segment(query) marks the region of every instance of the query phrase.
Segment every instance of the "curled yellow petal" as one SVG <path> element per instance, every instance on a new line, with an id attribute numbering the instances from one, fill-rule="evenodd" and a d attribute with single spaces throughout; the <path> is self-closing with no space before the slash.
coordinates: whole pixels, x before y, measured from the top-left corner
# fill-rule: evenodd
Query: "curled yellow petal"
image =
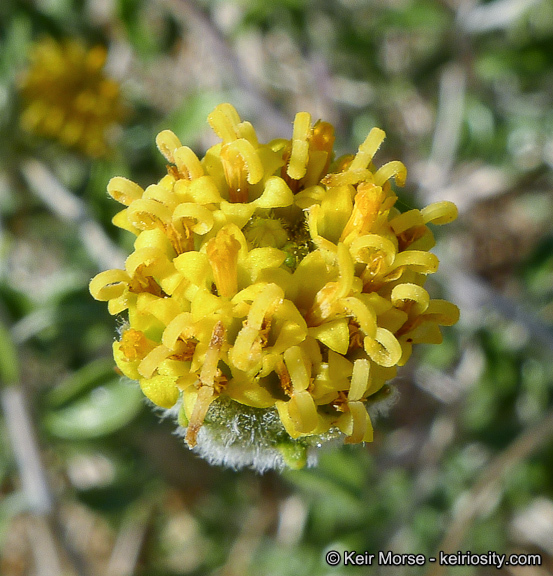
<path id="1" fill-rule="evenodd" d="M 247 140 L 256 148 L 259 144 L 255 130 L 253 126 L 250 122 L 246 121 L 240 121 L 236 127 L 236 132 L 238 137 L 243 138 Z"/>
<path id="2" fill-rule="evenodd" d="M 274 321 L 278 335 L 276 340 L 271 349 L 271 353 L 281 355 L 287 348 L 301 343 L 306 339 L 308 330 L 305 321 L 295 307 L 293 303 L 288 300 L 284 300 L 279 309 L 276 317 Z"/>
<path id="3" fill-rule="evenodd" d="M 312 397 L 306 390 L 294 392 L 288 404 L 288 411 L 296 430 L 301 434 L 308 434 L 314 430 L 318 424 L 318 416 L 316 406 Z"/>
<path id="4" fill-rule="evenodd" d="M 308 328 L 309 335 L 318 340 L 330 349 L 340 354 L 346 354 L 349 347 L 349 338 L 348 319 L 341 319 L 323 323 L 319 326 Z"/>
<path id="5" fill-rule="evenodd" d="M 397 332 L 404 327 L 409 318 L 409 315 L 406 310 L 411 311 L 411 317 L 417 317 L 416 312 L 416 303 L 409 301 L 401 301 L 401 303 L 397 302 L 403 309 L 393 307 L 388 310 L 378 317 L 378 322 L 379 326 L 388 330 L 397 336 Z"/>
<path id="6" fill-rule="evenodd" d="M 457 218 L 458 214 L 457 206 L 453 203 L 448 201 L 442 201 L 433 203 L 422 209 L 421 212 L 423 219 L 425 223 L 431 223 L 437 225 L 441 225 L 449 223 L 453 221 Z"/>
<path id="7" fill-rule="evenodd" d="M 293 198 L 294 203 L 301 209 L 305 209 L 310 207 L 315 204 L 320 204 L 322 201 L 326 193 L 325 189 L 321 186 L 311 186 L 302 190 L 296 194 Z"/>
<path id="8" fill-rule="evenodd" d="M 169 208 L 160 202 L 150 199 L 140 199 L 133 202 L 129 207 L 127 212 L 129 221 L 132 225 L 141 230 L 151 229 L 168 222 L 171 220 L 171 212 Z"/>
<path id="9" fill-rule="evenodd" d="M 251 284 L 242 290 L 241 290 L 232 298 L 231 302 L 234 304 L 240 305 L 245 302 L 253 302 L 258 295 L 266 288 L 266 284 L 260 283 L 254 283 L 256 284 Z"/>
<path id="10" fill-rule="evenodd" d="M 180 312 L 179 306 L 177 304 L 173 299 L 160 297 L 154 294 L 147 292 L 140 292 L 136 298 L 136 310 L 141 314 L 150 315 L 158 319 L 165 325 L 170 322 L 173 317 Z"/>
<path id="11" fill-rule="evenodd" d="M 221 200 L 220 207 L 221 212 L 216 216 L 224 216 L 224 221 L 222 218 L 219 222 L 226 222 L 229 224 L 233 224 L 239 229 L 243 228 L 250 219 L 256 210 L 256 206 L 253 202 L 247 203 L 237 203 L 222 201 Z M 238 240 L 240 235 L 236 235 Z"/>
<path id="12" fill-rule="evenodd" d="M 204 286 L 212 280 L 212 269 L 210 265 L 210 262 L 206 254 L 193 251 L 182 253 L 172 261 L 177 271 L 186 279 L 198 286 Z"/>
<path id="13" fill-rule="evenodd" d="M 224 145 L 221 151 L 221 157 L 229 185 L 229 186 L 238 188 L 235 183 L 241 183 L 241 177 L 237 177 L 236 174 L 240 169 L 238 168 L 242 164 L 247 175 L 247 182 L 250 184 L 255 184 L 260 181 L 264 173 L 263 165 L 253 145 L 246 139 L 241 138 Z"/>
<path id="14" fill-rule="evenodd" d="M 175 316 L 166 327 L 162 336 L 162 342 L 165 347 L 170 350 L 174 350 L 176 346 L 177 341 L 183 334 L 192 332 L 192 313 L 184 312 Z"/>
<path id="15" fill-rule="evenodd" d="M 355 185 L 361 182 L 373 182 L 373 178 L 374 176 L 372 172 L 365 168 L 352 170 L 351 168 L 343 172 L 328 174 L 320 181 L 328 187 L 334 187 L 350 185 Z"/>
<path id="16" fill-rule="evenodd" d="M 353 363 L 342 355 L 329 351 L 328 356 L 328 367 L 330 380 L 335 383 L 342 380 L 346 380 L 346 384 L 343 388 L 346 389 L 348 385 L 347 379 L 351 378 L 353 367 Z"/>
<path id="17" fill-rule="evenodd" d="M 348 393 L 348 401 L 353 402 L 361 399 L 369 387 L 370 365 L 369 360 L 360 359 L 354 360 L 350 389 Z"/>
<path id="18" fill-rule="evenodd" d="M 437 257 L 433 254 L 425 251 L 413 250 L 407 250 L 398 254 L 397 253 L 393 266 L 394 269 L 402 267 L 407 267 L 412 270 L 419 273 L 426 274 L 434 273 L 438 269 L 439 261 Z"/>
<path id="19" fill-rule="evenodd" d="M 238 282 L 237 275 L 237 268 L 238 254 L 241 246 L 234 236 L 230 234 L 225 227 L 218 232 L 217 236 L 209 241 L 206 246 L 206 252 L 212 268 L 215 281 L 219 295 L 225 297 L 231 297 L 236 294 Z"/>
<path id="20" fill-rule="evenodd" d="M 425 312 L 424 316 L 430 319 L 440 325 L 447 326 L 451 326 L 458 322 L 460 315 L 459 308 L 454 304 L 448 301 L 440 299 L 432 299 L 430 302 L 428 307 Z"/>
<path id="21" fill-rule="evenodd" d="M 173 190 L 179 197 L 183 201 L 187 202 L 192 201 L 200 205 L 222 202 L 221 194 L 213 178 L 208 175 L 201 175 L 191 181 L 185 180 L 178 180 L 174 185 Z"/>
<path id="22" fill-rule="evenodd" d="M 304 177 L 306 173 L 309 156 L 309 138 L 312 132 L 311 123 L 311 117 L 309 113 L 305 112 L 299 112 L 296 116 L 294 121 L 292 143 L 292 147 L 287 173 L 291 179 L 298 180 Z"/>
<path id="23" fill-rule="evenodd" d="M 421 322 L 416 325 L 412 330 L 401 337 L 401 339 L 405 341 L 406 344 L 424 343 L 425 344 L 442 344 L 443 338 L 439 325 L 435 322 L 432 322 L 428 317 L 420 316 Z"/>
<path id="24" fill-rule="evenodd" d="M 366 169 L 385 138 L 386 135 L 384 131 L 376 127 L 372 128 L 364 142 L 360 145 L 358 151 L 349 168 L 351 170 Z"/>
<path id="25" fill-rule="evenodd" d="M 426 223 L 420 210 L 416 209 L 412 209 L 399 215 L 392 219 L 389 223 L 395 234 L 399 235 L 410 228 L 418 226 L 422 226 Z"/>
<path id="26" fill-rule="evenodd" d="M 218 320 L 213 329 L 208 349 L 200 373 L 199 380 L 203 386 L 213 387 L 217 373 L 221 350 L 224 343 L 226 331 L 222 322 Z"/>
<path id="27" fill-rule="evenodd" d="M 354 240 L 350 246 L 350 253 L 357 262 L 368 264 L 373 268 L 378 268 L 378 272 L 384 271 L 391 268 L 394 262 L 396 255 L 396 246 L 388 239 L 376 234 L 366 234 Z"/>
<path id="28" fill-rule="evenodd" d="M 305 390 L 309 387 L 310 379 L 310 369 L 307 365 L 306 360 L 299 346 L 293 346 L 284 352 L 284 361 L 292 382 L 293 388 L 295 392 Z"/>
<path id="29" fill-rule="evenodd" d="M 373 337 L 376 332 L 376 315 L 374 309 L 358 295 L 341 299 L 341 303 L 347 312 L 352 315 L 365 335 Z"/>
<path id="30" fill-rule="evenodd" d="M 109 182 L 107 188 L 108 193 L 117 201 L 127 206 L 129 206 L 132 202 L 141 198 L 144 192 L 144 190 L 137 184 L 123 177 L 114 177 Z"/>
<path id="31" fill-rule="evenodd" d="M 272 314 L 282 302 L 284 295 L 282 288 L 275 284 L 268 284 L 265 288 L 254 301 L 248 315 L 248 325 L 257 330 L 261 329 L 265 317 Z"/>
<path id="32" fill-rule="evenodd" d="M 393 177 L 397 186 L 404 186 L 407 174 L 406 168 L 402 162 L 398 161 L 392 161 L 379 168 L 374 175 L 374 184 L 381 187 L 387 181 Z"/>
<path id="33" fill-rule="evenodd" d="M 341 186 L 339 187 L 333 187 L 328 189 L 321 203 L 319 212 L 318 225 L 318 229 L 320 234 L 335 244 L 344 237 L 342 232 L 348 221 L 352 212 L 352 198 L 353 188 L 349 186 Z"/>
<path id="34" fill-rule="evenodd" d="M 240 122 L 240 118 L 235 108 L 230 104 L 224 103 L 217 106 L 208 116 L 208 122 L 216 134 L 226 143 L 233 141 L 238 137 L 237 130 L 238 125 Z"/>
<path id="35" fill-rule="evenodd" d="M 196 397 L 191 417 L 190 418 L 185 439 L 188 445 L 192 448 L 197 445 L 197 437 L 206 415 L 209 408 L 216 396 L 213 388 L 209 386 L 201 386 Z"/>
<path id="36" fill-rule="evenodd" d="M 253 407 L 260 408 L 267 408 L 275 405 L 275 398 L 268 392 L 266 388 L 260 386 L 258 381 L 252 379 L 244 375 L 232 379 L 225 388 L 225 395 L 242 404 Z"/>
<path id="37" fill-rule="evenodd" d="M 119 314 L 125 310 L 132 306 L 132 296 L 125 291 L 120 297 L 110 299 L 108 303 L 108 311 L 111 315 L 115 315 Z"/>
<path id="38" fill-rule="evenodd" d="M 147 379 L 151 378 L 161 361 L 166 359 L 171 354 L 171 350 L 163 345 L 159 345 L 148 353 L 148 354 L 140 363 L 138 367 L 138 371 L 143 377 Z"/>
<path id="39" fill-rule="evenodd" d="M 410 303 L 408 312 L 410 311 L 418 315 L 423 313 L 429 307 L 430 298 L 427 291 L 420 286 L 410 283 L 403 283 L 395 286 L 392 291 L 391 296 L 391 301 L 394 306 L 401 309 L 405 307 L 406 303 Z"/>
<path id="40" fill-rule="evenodd" d="M 128 213 L 127 209 L 123 209 L 114 215 L 112 219 L 112 223 L 117 227 L 130 232 L 136 236 L 138 236 L 141 231 L 131 224 L 128 219 Z"/>
<path id="41" fill-rule="evenodd" d="M 203 206 L 193 203 L 182 203 L 177 206 L 173 212 L 172 217 L 173 222 L 177 222 L 182 219 L 191 220 L 190 225 L 190 229 L 197 234 L 204 235 L 212 229 L 214 224 L 214 220 L 212 212 Z"/>
<path id="42" fill-rule="evenodd" d="M 318 222 L 322 219 L 322 211 L 321 206 L 317 204 L 312 204 L 307 211 L 307 217 L 309 233 L 312 240 L 316 246 L 322 250 L 332 253 L 336 251 L 337 248 L 335 244 L 322 236 L 319 232 Z"/>
<path id="43" fill-rule="evenodd" d="M 233 365 L 240 370 L 246 372 L 254 370 L 259 370 L 263 361 L 263 355 L 260 331 L 248 325 L 241 329 L 236 338 L 233 347 L 229 353 L 229 358 Z"/>
<path id="44" fill-rule="evenodd" d="M 145 248 L 155 248 L 162 252 L 167 253 L 167 249 L 169 249 L 171 245 L 170 241 L 167 237 L 165 228 L 161 226 L 159 227 L 155 227 L 151 229 L 140 231 L 134 243 L 135 250 L 139 250 Z"/>
<path id="45" fill-rule="evenodd" d="M 275 176 L 271 176 L 265 183 L 264 190 L 261 196 L 254 201 L 255 205 L 260 208 L 271 208 L 286 207 L 292 205 L 294 202 L 294 195 L 289 187 L 282 178 Z"/>
<path id="46" fill-rule="evenodd" d="M 172 190 L 162 185 L 156 184 L 147 187 L 144 192 L 143 199 L 153 200 L 157 202 L 162 204 L 170 209 L 174 208 L 177 204 L 178 200 Z"/>
<path id="47" fill-rule="evenodd" d="M 347 444 L 356 444 L 365 441 L 372 441 L 372 426 L 365 405 L 361 402 L 350 402 L 348 406 L 351 419 L 351 431 L 344 441 Z"/>
<path id="48" fill-rule="evenodd" d="M 156 247 L 146 247 L 135 250 L 126 260 L 125 267 L 128 273 L 131 277 L 140 272 L 140 270 L 150 269 L 153 274 L 156 267 L 159 271 L 165 262 L 167 262 L 167 257 Z"/>
<path id="49" fill-rule="evenodd" d="M 96 300 L 105 301 L 121 296 L 123 292 L 127 287 L 130 280 L 129 274 L 122 270 L 115 269 L 102 272 L 95 276 L 91 281 L 89 285 L 89 289 L 91 294 Z"/>
<path id="50" fill-rule="evenodd" d="M 175 382 L 175 378 L 163 375 L 157 375 L 151 378 L 140 380 L 140 385 L 145 396 L 158 406 L 165 408 L 171 408 L 177 401 L 180 394 Z"/>
<path id="51" fill-rule="evenodd" d="M 199 289 L 193 293 L 193 298 L 190 305 L 190 312 L 192 313 L 194 321 L 200 321 L 222 308 L 220 298 L 205 289 Z"/>
<path id="52" fill-rule="evenodd" d="M 176 149 L 182 146 L 181 142 L 178 138 L 172 131 L 168 130 L 163 130 L 157 135 L 156 140 L 156 144 L 158 148 L 161 153 L 169 162 L 174 163 L 174 158 L 173 154 Z"/>
<path id="53" fill-rule="evenodd" d="M 364 348 L 366 352 L 375 363 L 385 367 L 391 367 L 397 364 L 402 355 L 402 349 L 396 337 L 389 331 L 378 326 L 375 338 L 367 337 L 364 340 Z"/>
<path id="54" fill-rule="evenodd" d="M 359 186 L 355 199 L 355 203 L 350 216 L 342 232 L 340 239 L 342 241 L 350 242 L 355 238 L 362 235 L 370 233 L 372 227 L 376 221 L 384 199 L 384 194 L 381 187 L 368 183 Z M 353 235 L 352 239 L 349 235 Z"/>
<path id="55" fill-rule="evenodd" d="M 204 171 L 200 161 L 194 152 L 187 146 L 181 146 L 173 151 L 173 158 L 174 162 L 179 172 L 188 180 L 193 180 L 204 176 Z"/>
<path id="56" fill-rule="evenodd" d="M 282 289 L 277 284 L 268 284 L 254 300 L 248 314 L 247 320 L 237 336 L 233 347 L 229 354 L 230 359 L 237 368 L 246 371 L 259 367 L 262 360 L 263 347 L 267 345 L 267 335 L 272 316 L 282 303 L 284 294 Z"/>

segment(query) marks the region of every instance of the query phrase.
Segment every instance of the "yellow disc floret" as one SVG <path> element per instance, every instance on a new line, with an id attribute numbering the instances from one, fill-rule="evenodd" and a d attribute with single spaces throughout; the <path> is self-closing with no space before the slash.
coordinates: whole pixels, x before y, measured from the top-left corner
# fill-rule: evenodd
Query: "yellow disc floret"
<path id="1" fill-rule="evenodd" d="M 145 190 L 120 176 L 111 180 L 107 192 L 127 207 L 114 218 L 115 224 L 136 234 L 135 250 L 127 259 L 125 270 L 103 272 L 90 282 L 93 297 L 107 301 L 112 314 L 128 310 L 129 323 L 113 347 L 118 368 L 131 379 L 138 380 L 147 398 L 161 407 L 180 406 L 179 422 L 186 428 L 186 441 L 191 448 L 202 443 L 225 446 L 226 455 L 215 459 L 235 465 L 252 464 L 260 447 L 249 460 L 228 456 L 236 445 L 257 443 L 281 455 L 285 462 L 295 467 L 305 464 L 305 449 L 341 435 L 348 444 L 372 440 L 373 428 L 367 408 L 382 397 L 386 384 L 410 356 L 413 344 L 441 342 L 440 326 L 454 324 L 460 315 L 457 307 L 447 301 L 431 299 L 424 286 L 427 275 L 437 271 L 438 259 L 428 251 L 435 244 L 428 224 L 444 224 L 456 218 L 457 210 L 451 202 L 441 202 L 400 213 L 390 179 L 400 186 L 405 182 L 406 168 L 397 160 L 373 169 L 373 158 L 386 135 L 375 127 L 354 156 L 332 163 L 333 126 L 319 121 L 313 127 L 309 113 L 297 114 L 290 139 L 260 144 L 250 123 L 242 122 L 232 105 L 222 104 L 210 114 L 209 123 L 223 142 L 212 147 L 201 160 L 166 129 L 156 138 L 159 149 L 170 163 L 167 176 Z"/>
<path id="2" fill-rule="evenodd" d="M 20 81 L 20 90 L 23 101 L 21 124 L 26 131 L 56 140 L 68 147 L 75 147 L 90 157 L 104 156 L 108 149 L 108 132 L 113 125 L 121 121 L 125 113 L 121 100 L 119 83 L 104 74 L 107 51 L 102 45 L 88 49 L 77 40 L 67 40 L 59 42 L 51 38 L 45 38 L 34 45 L 30 53 L 30 66 Z"/>

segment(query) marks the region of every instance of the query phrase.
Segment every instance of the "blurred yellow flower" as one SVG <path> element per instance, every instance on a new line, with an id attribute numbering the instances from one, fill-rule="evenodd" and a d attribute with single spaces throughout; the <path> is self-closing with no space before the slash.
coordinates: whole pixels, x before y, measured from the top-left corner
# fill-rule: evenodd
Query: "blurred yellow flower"
<path id="1" fill-rule="evenodd" d="M 400 213 L 390 181 L 403 185 L 407 169 L 397 160 L 376 169 L 371 163 L 386 134 L 374 127 L 355 155 L 333 161 L 333 127 L 302 112 L 296 116 L 291 139 L 260 144 L 251 123 L 242 121 L 231 104 L 220 104 L 207 118 L 222 142 L 208 150 L 202 161 L 169 130 L 159 133 L 156 144 L 169 163 L 167 176 L 145 189 L 122 177 L 113 177 L 108 186 L 109 194 L 127 207 L 114 217 L 114 223 L 138 236 L 124 270 L 103 271 L 91 281 L 90 290 L 95 299 L 107 301 L 112 315 L 127 310 L 129 321 L 113 347 L 116 364 L 127 377 L 139 381 L 145 395 L 156 405 L 177 411 L 187 444 L 212 460 L 233 466 L 252 465 L 258 468 L 304 465 L 317 446 L 342 436 L 347 444 L 373 440 L 373 430 L 368 409 L 386 395 L 387 383 L 410 356 L 413 344 L 441 342 L 440 325 L 453 325 L 458 319 L 459 309 L 448 301 L 431 299 L 424 287 L 426 277 L 438 269 L 438 258 L 429 252 L 435 241 L 427 224 L 445 224 L 457 218 L 456 206 L 447 201 Z"/>
<path id="2" fill-rule="evenodd" d="M 90 157 L 100 157 L 108 151 L 108 130 L 124 118 L 125 111 L 121 101 L 119 84 L 106 76 L 103 70 L 107 54 L 105 47 L 99 45 L 89 49 L 76 40 L 69 39 L 59 42 L 51 38 L 46 38 L 37 42 L 32 48 L 30 54 L 30 65 L 20 82 L 20 90 L 23 102 L 21 125 L 27 131 L 44 137 L 53 138 L 68 147 L 74 147 Z"/>

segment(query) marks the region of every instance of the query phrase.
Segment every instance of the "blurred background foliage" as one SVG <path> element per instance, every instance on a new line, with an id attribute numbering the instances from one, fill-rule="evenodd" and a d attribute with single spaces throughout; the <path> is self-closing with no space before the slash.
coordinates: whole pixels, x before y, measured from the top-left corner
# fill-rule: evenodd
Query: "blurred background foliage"
<path id="1" fill-rule="evenodd" d="M 0 573 L 4 575 L 306 575 L 377 574 L 379 568 L 328 568 L 323 557 L 329 549 L 437 554 L 438 550 L 542 554 L 541 568 L 455 569 L 456 574 L 542 575 L 553 573 L 553 77 L 553 3 L 549 0 L 229 0 L 3 0 L 0 4 L 0 364 L 3 410 L 0 424 Z M 377 422 L 374 443 L 324 452 L 316 469 L 263 475 L 213 468 L 191 454 L 172 433 L 172 423 L 161 420 L 146 406 L 138 389 L 115 374 L 110 350 L 117 323 L 88 293 L 88 281 L 98 270 L 121 265 L 132 239 L 109 223 L 118 208 L 105 192 L 110 176 L 125 175 L 145 186 L 158 180 L 165 170 L 153 140 L 160 129 L 169 128 L 200 154 L 214 142 L 205 116 L 221 101 L 233 102 L 244 119 L 252 120 L 261 138 L 290 137 L 293 115 L 301 109 L 336 125 L 338 153 L 354 152 L 372 126 L 383 127 L 388 136 L 376 162 L 402 158 L 410 173 L 400 199 L 404 209 L 444 198 L 458 203 L 460 220 L 437 233 L 441 269 L 432 280 L 432 295 L 444 295 L 461 306 L 461 323 L 447 330 L 441 347 L 422 347 L 396 380 L 400 395 L 395 407 Z M 106 75 L 119 82 L 127 113 L 110 131 L 110 153 L 95 159 L 21 129 L 20 118 L 24 105 L 19 91 L 32 44 L 44 37 L 77 38 L 88 46 L 107 47 Z M 392 568 L 393 574 L 440 574 L 439 566 Z"/>

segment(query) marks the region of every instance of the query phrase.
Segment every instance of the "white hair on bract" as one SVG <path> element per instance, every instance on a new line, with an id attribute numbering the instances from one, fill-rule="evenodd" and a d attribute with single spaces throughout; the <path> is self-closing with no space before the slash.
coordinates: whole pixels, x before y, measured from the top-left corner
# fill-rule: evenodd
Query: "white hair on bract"
<path id="1" fill-rule="evenodd" d="M 340 430 L 334 428 L 325 433 L 292 439 L 287 433 L 275 408 L 262 409 L 245 406 L 225 397 L 220 397 L 211 404 L 202 427 L 197 435 L 197 444 L 191 450 L 211 464 L 230 468 L 236 470 L 249 468 L 261 473 L 271 470 L 297 469 L 316 466 L 322 449 L 338 446 L 342 443 L 345 436 Z M 385 393 L 378 396 L 378 400 L 367 407 L 372 420 L 378 416 L 386 414 L 399 396 L 395 387 L 387 386 Z M 156 411 L 162 419 L 168 419 L 179 422 L 175 434 L 184 438 L 188 429 L 182 420 L 183 408 L 181 399 L 171 409 L 161 409 L 154 405 Z"/>

